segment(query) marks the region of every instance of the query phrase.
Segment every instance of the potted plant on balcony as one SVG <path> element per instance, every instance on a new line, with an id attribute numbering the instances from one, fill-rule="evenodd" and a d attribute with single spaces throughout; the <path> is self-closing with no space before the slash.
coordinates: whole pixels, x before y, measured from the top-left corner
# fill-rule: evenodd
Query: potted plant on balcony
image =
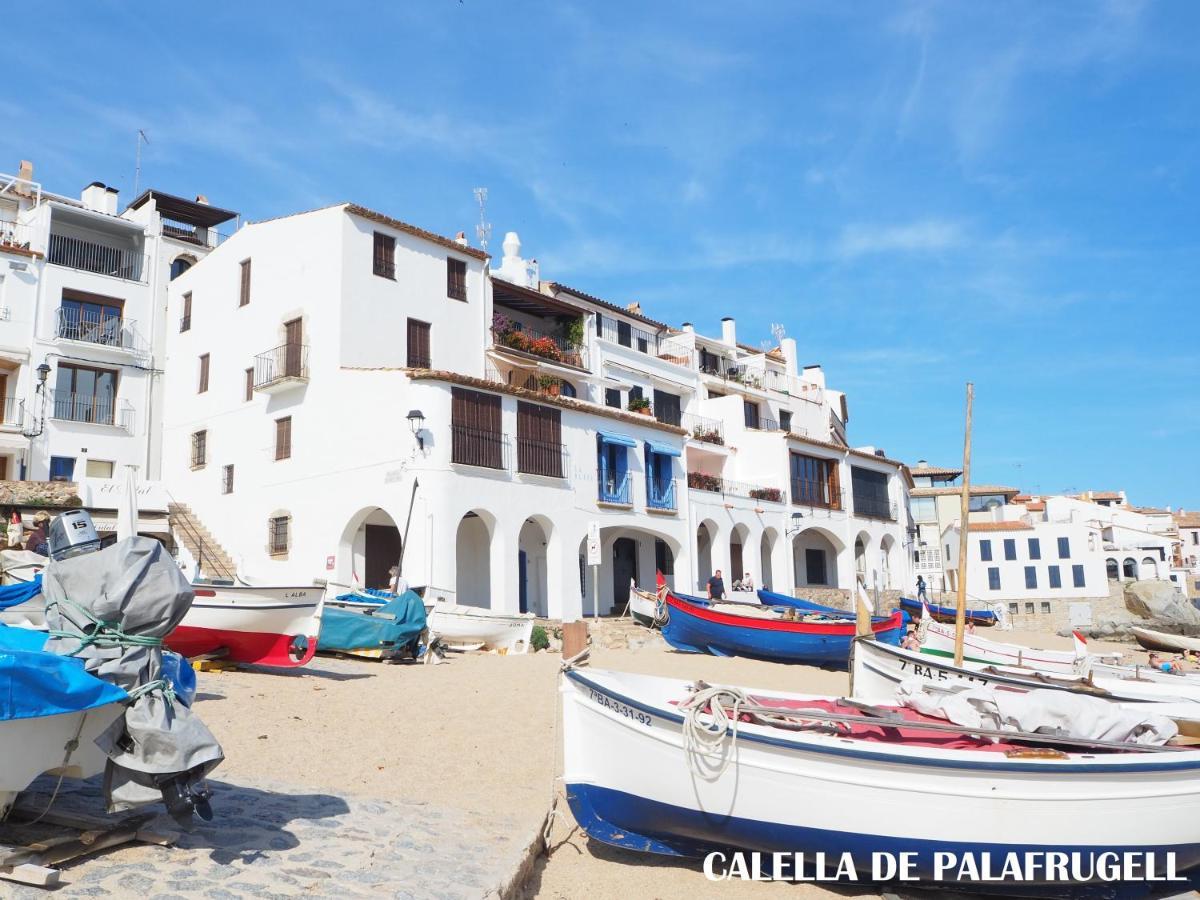
<path id="1" fill-rule="evenodd" d="M 692 432 L 692 437 L 699 441 L 724 446 L 723 437 L 717 429 L 703 426 L 696 426 Z"/>
<path id="2" fill-rule="evenodd" d="M 561 380 L 554 376 L 548 375 L 540 375 L 537 379 L 537 388 L 542 393 L 551 396 L 559 396 L 561 391 Z"/>
<path id="3" fill-rule="evenodd" d="M 779 488 L 769 487 L 752 488 L 749 492 L 749 496 L 753 499 L 764 500 L 772 502 L 782 502 L 783 498 L 782 492 Z"/>
<path id="4" fill-rule="evenodd" d="M 647 416 L 652 415 L 651 404 L 649 400 L 643 397 L 634 396 L 629 399 L 627 405 L 627 410 L 631 412 Z"/>
<path id="5" fill-rule="evenodd" d="M 718 476 L 700 472 L 689 472 L 687 478 L 689 488 L 706 491 L 720 493 L 722 487 L 721 478 Z"/>

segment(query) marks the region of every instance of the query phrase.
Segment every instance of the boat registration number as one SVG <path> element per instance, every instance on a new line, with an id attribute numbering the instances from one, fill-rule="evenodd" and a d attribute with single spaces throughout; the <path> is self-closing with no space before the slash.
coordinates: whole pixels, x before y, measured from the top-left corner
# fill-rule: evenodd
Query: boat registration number
<path id="1" fill-rule="evenodd" d="M 601 693 L 589 688 L 589 693 L 592 700 L 602 706 L 627 718 L 649 727 L 651 726 L 651 717 L 647 714 L 634 709 Z"/>

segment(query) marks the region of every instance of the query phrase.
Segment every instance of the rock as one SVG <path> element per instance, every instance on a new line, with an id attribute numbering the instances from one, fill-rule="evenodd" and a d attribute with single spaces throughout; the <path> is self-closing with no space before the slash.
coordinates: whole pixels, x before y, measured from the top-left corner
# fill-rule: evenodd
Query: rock
<path id="1" fill-rule="evenodd" d="M 1200 627 L 1200 612 L 1186 600 L 1172 583 L 1159 581 L 1134 581 L 1125 588 L 1124 597 L 1126 608 L 1136 616 L 1147 619 L 1156 620 L 1161 623 Z"/>

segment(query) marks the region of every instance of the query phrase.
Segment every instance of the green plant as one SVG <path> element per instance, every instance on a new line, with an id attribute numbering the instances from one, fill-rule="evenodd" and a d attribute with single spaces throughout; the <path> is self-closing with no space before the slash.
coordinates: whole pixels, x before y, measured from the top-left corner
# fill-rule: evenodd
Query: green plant
<path id="1" fill-rule="evenodd" d="M 531 634 L 530 643 L 531 648 L 536 651 L 550 648 L 549 638 L 544 627 L 540 625 L 535 625 L 532 630 Z"/>
<path id="2" fill-rule="evenodd" d="M 575 347 L 581 347 L 584 341 L 585 326 L 582 317 L 570 320 L 567 324 L 564 330 L 565 339 L 571 345 Z"/>
<path id="3" fill-rule="evenodd" d="M 712 492 L 721 492 L 722 488 L 722 481 L 720 476 L 699 472 L 689 472 L 687 476 L 687 481 L 689 488 Z"/>
<path id="4" fill-rule="evenodd" d="M 651 406 L 650 401 L 644 397 L 633 396 L 629 398 L 627 405 L 627 410 L 634 412 L 639 412 L 643 410 L 649 410 Z"/>

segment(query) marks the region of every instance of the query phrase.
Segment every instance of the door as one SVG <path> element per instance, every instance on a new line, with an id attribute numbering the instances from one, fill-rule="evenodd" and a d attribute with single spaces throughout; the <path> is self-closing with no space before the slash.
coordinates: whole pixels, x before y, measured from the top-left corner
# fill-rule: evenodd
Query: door
<path id="1" fill-rule="evenodd" d="M 637 580 L 637 543 L 633 539 L 625 538 L 619 538 L 613 544 L 613 603 L 612 612 L 623 610 L 629 601 L 631 580 Z"/>
<path id="2" fill-rule="evenodd" d="M 0 457 L 0 481 L 8 480 L 9 476 L 8 474 L 9 466 L 9 457 L 5 456 Z"/>
<path id="3" fill-rule="evenodd" d="M 365 561 L 364 584 L 369 588 L 387 588 L 389 581 L 388 571 L 399 562 L 401 547 L 401 534 L 395 526 L 367 524 L 365 528 Z"/>
<path id="4" fill-rule="evenodd" d="M 822 585 L 827 584 L 826 561 L 824 550 L 810 548 L 805 550 L 805 558 L 807 583 L 811 585 Z"/>
<path id="5" fill-rule="evenodd" d="M 730 547 L 730 569 L 727 582 L 730 586 L 736 581 L 740 581 L 744 572 L 743 551 L 743 546 L 741 543 L 733 542 Z"/>
<path id="6" fill-rule="evenodd" d="M 528 612 L 528 575 L 527 554 L 523 549 L 518 552 L 518 575 L 519 597 L 519 612 L 523 614 Z"/>
<path id="7" fill-rule="evenodd" d="M 302 351 L 303 339 L 302 320 L 298 318 L 285 323 L 285 344 L 284 377 L 300 377 L 302 373 Z"/>

